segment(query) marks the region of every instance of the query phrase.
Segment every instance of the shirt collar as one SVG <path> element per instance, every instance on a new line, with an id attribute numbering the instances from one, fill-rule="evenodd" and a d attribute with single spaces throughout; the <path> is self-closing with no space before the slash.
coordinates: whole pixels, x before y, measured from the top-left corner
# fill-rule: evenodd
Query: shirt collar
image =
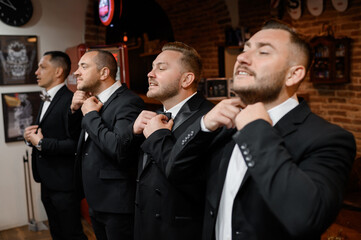
<path id="1" fill-rule="evenodd" d="M 174 106 L 172 108 L 168 110 L 167 111 L 163 105 L 163 107 L 165 112 L 171 112 L 172 116 L 173 120 L 174 119 L 180 110 L 183 105 L 192 97 L 198 92 L 196 92 L 194 93 L 190 96 L 185 99 Z"/>
<path id="2" fill-rule="evenodd" d="M 120 81 L 116 81 L 114 84 L 99 94 L 98 93 L 97 98 L 103 103 L 105 103 L 116 90 L 120 87 L 121 87 L 121 85 Z"/>
<path id="3" fill-rule="evenodd" d="M 299 104 L 296 94 L 294 95 L 282 103 L 267 111 L 273 123 L 273 126 L 285 115 Z"/>
<path id="4" fill-rule="evenodd" d="M 50 100 L 54 100 L 53 99 L 58 91 L 65 85 L 64 81 L 63 83 L 57 85 L 48 90 L 49 91 L 44 90 L 43 93 L 46 94 L 50 95 Z"/>

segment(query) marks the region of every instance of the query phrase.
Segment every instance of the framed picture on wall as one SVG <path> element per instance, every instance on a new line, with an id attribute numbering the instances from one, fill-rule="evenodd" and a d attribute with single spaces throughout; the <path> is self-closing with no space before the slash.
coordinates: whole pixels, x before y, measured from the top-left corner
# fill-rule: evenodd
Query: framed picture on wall
<path id="1" fill-rule="evenodd" d="M 206 97 L 209 99 L 220 99 L 220 100 L 228 97 L 229 93 L 228 95 L 229 87 L 228 88 L 229 80 L 228 78 L 227 78 L 206 78 L 205 85 L 206 93 Z"/>
<path id="2" fill-rule="evenodd" d="M 24 140 L 23 136 L 25 128 L 31 125 L 35 122 L 39 109 L 41 100 L 39 96 L 40 92 L 19 92 L 17 93 L 3 93 L 2 98 L 3 112 L 4 124 L 5 142 L 9 142 L 20 141 Z"/>
<path id="3" fill-rule="evenodd" d="M 5 35 L 0 35 L 0 85 L 8 85 L 31 84 L 37 84 L 35 73 L 37 67 L 37 36 L 27 36 Z"/>

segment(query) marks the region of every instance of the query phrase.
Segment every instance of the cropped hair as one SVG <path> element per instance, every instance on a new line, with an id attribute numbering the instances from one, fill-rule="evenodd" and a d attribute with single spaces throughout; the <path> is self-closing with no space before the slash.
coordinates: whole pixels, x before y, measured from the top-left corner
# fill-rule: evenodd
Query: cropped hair
<path id="1" fill-rule="evenodd" d="M 176 51 L 182 53 L 181 62 L 186 71 L 192 72 L 195 76 L 194 85 L 197 86 L 197 85 L 200 80 L 202 72 L 202 63 L 201 58 L 197 51 L 193 48 L 184 43 L 175 41 L 177 42 L 171 42 L 167 43 L 162 47 L 162 51 L 169 50 Z"/>
<path id="2" fill-rule="evenodd" d="M 117 62 L 113 54 L 108 51 L 97 49 L 93 49 L 87 52 L 97 52 L 96 56 L 95 56 L 94 60 L 97 66 L 97 69 L 100 70 L 104 67 L 107 67 L 110 71 L 109 75 L 114 79 L 116 79 L 117 69 Z"/>
<path id="3" fill-rule="evenodd" d="M 71 61 L 69 57 L 66 53 L 59 51 L 47 51 L 49 52 L 45 52 L 43 56 L 49 55 L 50 57 L 50 62 L 51 62 L 57 66 L 62 68 L 63 69 L 63 73 L 64 79 L 66 79 L 70 72 L 71 68 Z"/>
<path id="4" fill-rule="evenodd" d="M 279 20 L 275 19 L 271 19 L 267 21 L 266 21 L 262 27 L 261 29 L 263 30 L 270 29 L 277 29 L 287 31 L 290 35 L 290 42 L 296 46 L 300 51 L 300 52 L 304 54 L 306 62 L 305 67 L 307 72 L 312 63 L 312 51 L 310 46 L 308 42 L 304 36 L 299 33 L 295 32 L 297 31 L 289 25 Z"/>

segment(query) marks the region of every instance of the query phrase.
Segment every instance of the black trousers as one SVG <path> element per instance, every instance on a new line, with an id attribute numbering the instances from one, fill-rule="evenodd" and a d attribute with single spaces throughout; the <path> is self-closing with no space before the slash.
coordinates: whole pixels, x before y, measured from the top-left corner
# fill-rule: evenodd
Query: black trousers
<path id="1" fill-rule="evenodd" d="M 93 229 L 96 236 L 97 240 L 132 240 L 133 238 L 134 214 L 128 214 L 110 213 L 95 211 L 89 207 L 89 213 L 91 220 Z"/>
<path id="2" fill-rule="evenodd" d="M 41 184 L 41 199 L 45 208 L 48 219 L 50 231 L 53 240 L 87 240 L 87 238 L 83 231 L 81 222 L 80 205 L 80 200 L 75 192 L 61 192 L 48 189 Z"/>

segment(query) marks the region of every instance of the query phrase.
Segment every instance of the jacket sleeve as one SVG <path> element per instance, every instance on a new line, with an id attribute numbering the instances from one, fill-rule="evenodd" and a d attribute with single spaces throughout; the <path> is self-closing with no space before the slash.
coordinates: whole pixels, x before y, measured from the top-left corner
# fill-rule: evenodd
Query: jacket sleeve
<path id="1" fill-rule="evenodd" d="M 301 159 L 293 159 L 292 155 L 286 147 L 286 144 L 276 129 L 263 120 L 257 120 L 247 125 L 232 137 L 239 147 L 249 171 L 258 188 L 261 195 L 269 208 L 288 230 L 291 235 L 299 236 L 308 232 L 323 232 L 336 216 L 342 202 L 344 187 L 355 156 L 355 143 L 354 138 L 351 134 L 336 126 L 330 125 L 327 131 L 309 131 L 303 136 L 310 136 L 306 141 L 307 148 L 302 155 Z"/>
<path id="2" fill-rule="evenodd" d="M 62 121 L 63 121 L 65 127 L 64 127 L 63 131 L 65 131 L 66 138 L 62 139 L 52 138 L 46 137 L 45 133 L 44 132 L 44 137 L 42 141 L 42 148 L 41 152 L 46 154 L 49 155 L 74 155 L 76 152 L 77 145 L 79 134 L 74 134 L 72 135 L 70 132 L 69 123 L 70 123 L 68 119 L 67 112 L 66 111 L 61 120 Z M 80 125 L 75 122 L 71 124 L 74 130 L 71 131 L 75 131 L 75 129 L 79 129 L 79 133 L 80 133 Z"/>
<path id="3" fill-rule="evenodd" d="M 87 132 L 92 140 L 102 151 L 105 154 L 111 159 L 119 164 L 127 160 L 129 155 L 134 153 L 132 137 L 129 133 L 129 127 L 132 126 L 138 115 L 144 107 L 144 104 L 140 98 L 131 98 L 122 103 L 116 109 L 112 109 L 116 112 L 111 126 L 105 123 L 100 113 L 93 111 L 88 113 L 84 116 L 81 124 L 83 129 Z"/>

